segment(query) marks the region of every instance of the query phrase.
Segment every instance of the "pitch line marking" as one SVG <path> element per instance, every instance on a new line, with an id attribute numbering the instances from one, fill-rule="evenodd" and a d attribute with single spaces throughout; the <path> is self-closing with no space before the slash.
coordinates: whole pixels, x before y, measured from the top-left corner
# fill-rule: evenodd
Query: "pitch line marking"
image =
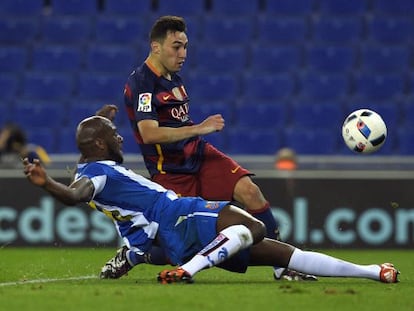
<path id="1" fill-rule="evenodd" d="M 64 278 L 60 278 L 42 279 L 26 280 L 22 281 L 8 282 L 0 283 L 0 287 L 13 286 L 28 284 L 47 283 L 55 282 L 68 281 L 86 280 L 89 279 L 97 279 L 99 278 L 95 275 L 90 275 L 86 276 L 74 277 Z"/>

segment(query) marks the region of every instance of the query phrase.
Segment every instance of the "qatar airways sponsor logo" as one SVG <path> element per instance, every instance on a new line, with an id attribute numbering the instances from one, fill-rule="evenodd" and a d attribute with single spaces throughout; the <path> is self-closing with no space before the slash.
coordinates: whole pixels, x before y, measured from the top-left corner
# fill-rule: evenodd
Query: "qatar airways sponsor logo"
<path id="1" fill-rule="evenodd" d="M 172 107 L 170 111 L 171 115 L 173 118 L 182 122 L 185 122 L 189 120 L 189 106 L 188 102 L 181 105 Z"/>

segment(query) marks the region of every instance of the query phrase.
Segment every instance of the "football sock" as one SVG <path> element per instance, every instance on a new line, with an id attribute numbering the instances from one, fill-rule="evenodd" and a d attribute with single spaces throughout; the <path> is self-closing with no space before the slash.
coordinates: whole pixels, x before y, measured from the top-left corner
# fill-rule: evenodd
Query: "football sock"
<path id="1" fill-rule="evenodd" d="M 133 266 L 144 263 L 156 265 L 164 265 L 169 263 L 166 258 L 164 251 L 160 247 L 154 246 L 146 253 L 133 251 L 134 250 L 128 250 L 126 254 L 127 259 L 131 266 Z"/>
<path id="2" fill-rule="evenodd" d="M 253 241 L 253 237 L 249 229 L 243 225 L 233 225 L 222 230 L 215 239 L 211 242 L 188 262 L 181 266 L 186 271 L 192 276 L 199 271 L 205 268 L 208 268 L 219 264 L 239 251 L 252 245 Z"/>
<path id="3" fill-rule="evenodd" d="M 306 273 L 321 276 L 344 277 L 355 277 L 368 278 L 376 280 L 379 280 L 380 266 L 378 265 L 360 265 L 349 262 L 332 257 L 331 256 L 315 252 L 304 251 L 295 248 L 287 268 Z"/>
<path id="4" fill-rule="evenodd" d="M 248 212 L 256 218 L 263 222 L 265 225 L 267 230 L 266 235 L 267 238 L 273 239 L 280 240 L 279 231 L 279 225 L 273 215 L 270 206 L 271 205 L 267 202 L 265 206 L 260 210 L 256 211 L 257 210 L 248 210 Z"/>

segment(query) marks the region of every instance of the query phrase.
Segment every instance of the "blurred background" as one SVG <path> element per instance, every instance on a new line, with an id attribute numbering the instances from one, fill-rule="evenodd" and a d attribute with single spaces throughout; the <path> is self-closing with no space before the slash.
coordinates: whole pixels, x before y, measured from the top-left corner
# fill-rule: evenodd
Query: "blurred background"
<path id="1" fill-rule="evenodd" d="M 226 130 L 206 137 L 225 152 L 235 155 L 273 156 L 281 147 L 291 147 L 298 155 L 353 156 L 342 141 L 341 126 L 346 116 L 357 108 L 370 108 L 381 114 L 388 127 L 389 137 L 377 155 L 394 156 L 412 156 L 414 152 L 414 82 L 413 65 L 414 1 L 410 0 L 190 0 L 1 0 L 0 6 L 0 125 L 8 121 L 18 122 L 27 132 L 29 141 L 40 144 L 52 155 L 77 154 L 74 139 L 74 126 L 83 118 L 92 114 L 105 103 L 115 103 L 121 108 L 116 122 L 125 140 L 125 152 L 138 153 L 123 108 L 123 86 L 129 73 L 146 58 L 148 51 L 148 31 L 157 17 L 166 14 L 182 15 L 188 23 L 189 48 L 187 61 L 181 73 L 192 101 L 190 113 L 196 122 L 210 114 L 220 112 L 226 118 Z"/>

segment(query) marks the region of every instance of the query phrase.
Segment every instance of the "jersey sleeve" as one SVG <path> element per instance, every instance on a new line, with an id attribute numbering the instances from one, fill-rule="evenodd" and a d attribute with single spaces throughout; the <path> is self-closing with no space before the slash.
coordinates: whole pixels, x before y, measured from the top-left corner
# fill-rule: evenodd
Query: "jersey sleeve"
<path id="1" fill-rule="evenodd" d="M 93 198 L 102 191 L 106 184 L 107 179 L 107 175 L 105 171 L 102 166 L 94 163 L 90 163 L 80 174 L 77 174 L 76 179 L 79 179 L 85 177 L 89 179 L 90 179 L 94 186 L 94 189 Z"/>
<path id="2" fill-rule="evenodd" d="M 129 77 L 125 86 L 124 95 L 124 100 L 125 104 L 129 111 L 132 111 L 134 115 L 134 119 L 138 122 L 142 120 L 158 120 L 158 116 L 154 102 L 154 82 L 153 77 L 142 72 L 140 74 L 137 72 L 133 72 Z"/>

